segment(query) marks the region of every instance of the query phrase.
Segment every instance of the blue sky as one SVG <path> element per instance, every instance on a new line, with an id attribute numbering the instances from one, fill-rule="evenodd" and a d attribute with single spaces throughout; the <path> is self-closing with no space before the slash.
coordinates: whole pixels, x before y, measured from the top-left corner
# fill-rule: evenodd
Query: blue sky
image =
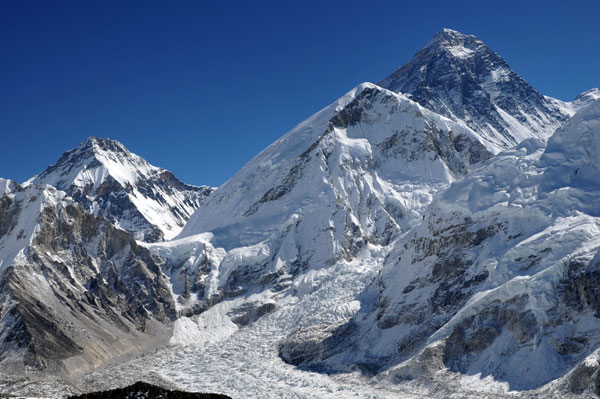
<path id="1" fill-rule="evenodd" d="M 600 85 L 600 30 L 597 23 L 600 7 L 598 1 L 410 1 L 191 1 L 155 2 L 27 1 L 0 1 L 0 176 L 21 182 L 39 172 L 90 135 L 114 138 L 152 163 L 168 169 L 186 183 L 220 185 L 262 149 L 298 123 L 364 81 L 377 82 L 409 60 L 440 28 L 447 27 L 480 37 L 541 93 L 571 101 L 578 93 Z"/>

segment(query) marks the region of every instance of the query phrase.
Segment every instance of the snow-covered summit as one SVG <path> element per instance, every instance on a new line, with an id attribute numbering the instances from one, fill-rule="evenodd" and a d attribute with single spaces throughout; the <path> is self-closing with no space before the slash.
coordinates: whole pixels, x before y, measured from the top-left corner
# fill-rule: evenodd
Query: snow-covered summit
<path id="1" fill-rule="evenodd" d="M 438 191 L 483 163 L 492 156 L 471 129 L 428 110 L 406 97 L 370 83 L 362 83 L 332 104 L 304 121 L 260 153 L 224 184 L 213 192 L 204 205 L 192 216 L 179 236 L 171 242 L 151 244 L 156 254 L 167 258 L 165 272 L 171 279 L 178 302 L 187 309 L 193 308 L 195 299 L 201 300 L 206 308 L 225 298 L 242 298 L 253 292 L 264 292 L 267 297 L 295 299 L 310 295 L 325 281 L 335 279 L 342 266 L 372 256 L 373 268 L 396 239 L 421 221 L 422 214 Z M 262 307 L 249 303 L 239 307 L 247 314 L 256 314 Z M 364 284 L 370 278 L 365 268 Z"/>
<path id="2" fill-rule="evenodd" d="M 200 206 L 213 189 L 205 186 L 199 187 L 187 185 L 178 180 L 171 172 L 154 166 L 130 151 L 118 141 L 91 136 L 75 148 L 63 154 L 56 164 L 48 167 L 45 171 L 31 179 L 25 185 L 36 183 L 48 184 L 66 192 L 91 212 L 103 215 L 120 227 L 135 234 L 138 239 L 149 241 L 155 241 L 173 237 L 180 231 L 188 217 Z"/>
<path id="3" fill-rule="evenodd" d="M 529 137 L 536 137 L 546 139 L 571 115 L 569 108 L 558 101 L 544 97 L 514 72 L 504 60 L 475 36 L 468 35 L 449 29 L 444 29 L 436 34 L 423 49 L 416 53 L 411 61 L 381 81 L 379 85 L 396 92 L 404 93 L 423 106 L 454 120 L 462 121 L 475 130 L 498 151 L 512 146 Z"/>
<path id="4" fill-rule="evenodd" d="M 580 108 L 587 105 L 592 102 L 597 100 L 600 99 L 600 88 L 593 88 L 589 90 L 582 93 L 577 96 L 573 102 L 574 105 L 579 107 Z"/>
<path id="5" fill-rule="evenodd" d="M 281 212 L 284 221 L 297 210 L 306 209 L 308 197 L 317 204 L 325 200 L 322 196 L 346 173 L 356 173 L 358 169 L 370 170 L 373 181 L 368 184 L 393 189 L 393 185 L 407 182 L 429 184 L 445 184 L 466 173 L 472 165 L 486 159 L 491 155 L 474 131 L 426 109 L 403 95 L 392 92 L 370 83 L 362 83 L 335 102 L 304 121 L 259 154 L 247 164 L 232 178 L 214 192 L 202 209 L 195 213 L 181 233 L 181 237 L 222 228 L 227 225 L 235 225 L 269 215 L 268 222 L 274 224 L 273 216 Z M 314 169 L 315 176 L 310 175 L 308 169 Z M 271 206 L 260 206 L 268 201 Z"/>
<path id="6" fill-rule="evenodd" d="M 427 44 L 425 48 L 429 48 L 433 51 L 447 51 L 457 57 L 467 57 L 473 55 L 476 50 L 485 44 L 472 35 L 465 35 L 455 30 L 444 28 L 433 36 Z"/>
<path id="7" fill-rule="evenodd" d="M 74 187 L 93 189 L 103 185 L 109 176 L 115 179 L 120 185 L 134 184 L 138 181 L 152 174 L 156 174 L 160 169 L 152 166 L 140 157 L 130 152 L 120 143 L 114 140 L 98 138 L 92 135 L 75 148 L 63 154 L 56 164 L 49 166 L 44 172 L 30 180 L 34 182 L 43 181 L 61 190 L 67 190 Z"/>
<path id="8" fill-rule="evenodd" d="M 50 166 L 43 172 L 29 181 L 34 182 L 43 181 L 61 190 L 67 190 L 77 187 L 88 190 L 97 188 L 112 178 L 122 186 L 135 185 L 140 181 L 168 172 L 152 165 L 137 155 L 131 152 L 122 144 L 115 140 L 91 136 L 75 148 L 63 154 L 56 164 Z"/>

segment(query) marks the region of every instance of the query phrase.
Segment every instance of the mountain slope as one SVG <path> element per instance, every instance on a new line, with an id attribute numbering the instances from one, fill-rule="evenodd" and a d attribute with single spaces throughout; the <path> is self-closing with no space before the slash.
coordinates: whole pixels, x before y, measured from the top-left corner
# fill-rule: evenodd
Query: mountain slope
<path id="1" fill-rule="evenodd" d="M 172 322 L 177 316 L 177 306 L 173 300 L 170 284 L 161 271 L 162 261 L 137 243 L 136 239 L 156 240 L 176 233 L 194 210 L 198 208 L 212 189 L 184 185 L 168 171 L 153 166 L 115 141 L 91 137 L 75 149 L 65 153 L 57 163 L 21 186 L 9 180 L 0 179 L 0 361 L 3 371 L 16 374 L 30 371 L 70 375 L 92 369 L 122 356 L 128 356 L 165 342 L 172 331 Z"/>
<path id="2" fill-rule="evenodd" d="M 189 285 L 179 277 L 183 272 L 193 284 L 190 290 L 206 300 L 215 295 L 233 296 L 259 289 L 289 290 L 299 296 L 313 291 L 321 279 L 333 272 L 336 263 L 354 259 L 359 253 L 386 245 L 420 220 L 420 214 L 436 191 L 491 156 L 471 130 L 430 112 L 405 97 L 370 84 L 362 84 L 335 103 L 305 121 L 258 155 L 231 179 L 212 194 L 204 206 L 193 215 L 178 239 L 166 245 L 157 244 L 152 248 L 163 256 L 171 256 L 175 265 L 167 274 L 180 281 L 176 293 L 189 295 Z M 194 262 L 186 261 L 193 254 Z"/>
<path id="3" fill-rule="evenodd" d="M 0 198 L 0 211 L 4 225 L 0 233 L 0 364 L 3 372 L 17 374 L 33 371 L 41 371 L 62 374 L 80 373 L 100 365 L 121 355 L 135 353 L 164 341 L 171 331 L 169 325 L 176 314 L 168 282 L 160 271 L 160 261 L 138 245 L 131 234 L 116 228 L 104 218 L 86 213 L 79 204 L 64 193 L 50 186 L 33 183 L 24 188 L 16 188 Z"/>
<path id="4" fill-rule="evenodd" d="M 31 179 L 31 183 L 49 184 L 63 191 L 82 204 L 86 211 L 104 216 L 117 226 L 134 234 L 137 239 L 148 241 L 158 241 L 171 238 L 179 232 L 191 214 L 201 205 L 213 189 L 205 186 L 197 187 L 183 184 L 171 172 L 151 165 L 142 158 L 130 152 L 120 143 L 113 140 L 90 137 L 76 148 L 65 153 L 56 164 L 49 167 L 41 174 Z"/>
<path id="5" fill-rule="evenodd" d="M 315 378 L 290 369 L 277 357 L 276 347 L 293 330 L 325 325 L 331 328 L 343 323 L 358 310 L 356 296 L 373 279 L 395 240 L 420 222 L 422 214 L 436 192 L 480 165 L 491 156 L 471 129 L 429 111 L 402 95 L 365 83 L 299 125 L 259 154 L 225 184 L 214 191 L 203 206 L 194 214 L 178 238 L 168 242 L 144 244 L 151 252 L 166 260 L 162 270 L 171 282 L 178 314 L 170 344 L 189 348 L 185 350 L 166 349 L 147 359 L 147 363 L 130 362 L 108 373 L 126 376 L 157 373 L 183 373 L 186 389 L 197 389 L 201 380 L 221 381 L 218 376 L 230 375 L 226 393 L 244 392 L 253 397 L 264 396 L 264 386 L 270 385 L 268 397 L 288 396 L 298 392 L 329 396 L 327 382 L 315 384 Z M 226 362 L 214 361 L 226 352 Z"/>
<path id="6" fill-rule="evenodd" d="M 574 111 L 570 105 L 544 96 L 538 92 L 513 71 L 502 58 L 474 36 L 464 34 L 448 29 L 444 29 L 435 35 L 423 49 L 416 53 L 411 61 L 377 84 L 382 87 L 408 95 L 419 104 L 451 119 L 464 121 L 468 126 L 481 134 L 482 138 L 496 148 L 496 152 L 514 145 L 529 137 L 548 138 Z"/>
<path id="7" fill-rule="evenodd" d="M 324 341 L 320 351 L 303 359 L 306 366 L 339 370 L 361 364 L 394 381 L 429 380 L 435 375 L 442 379 L 447 370 L 467 375 L 490 376 L 516 390 L 540 388 L 555 379 L 563 378 L 568 389 L 578 394 L 595 385 L 582 386 L 586 380 L 590 385 L 600 341 L 597 332 L 600 327 L 597 284 L 600 261 L 600 191 L 597 160 L 600 153 L 600 102 L 595 102 L 577 114 L 551 137 L 545 150 L 542 143 L 531 139 L 514 149 L 501 153 L 480 169 L 452 185 L 439 195 L 425 215 L 423 224 L 407 235 L 390 255 L 377 281 L 378 301 L 363 308 L 351 323 L 341 328 Z M 568 372 L 575 366 L 581 369 L 576 384 Z M 294 353 L 292 345 L 285 353 Z"/>
<path id="8" fill-rule="evenodd" d="M 516 100 L 529 101 L 523 108 L 532 124 L 511 130 L 511 140 L 490 136 L 489 131 L 471 129 L 461 118 L 448 119 L 418 104 L 405 96 L 371 84 L 362 84 L 333 104 L 305 121 L 259 154 L 231 179 L 211 195 L 204 206 L 193 215 L 176 240 L 147 246 L 155 253 L 167 259 L 163 272 L 170 278 L 183 313 L 191 318 L 177 322 L 173 342 L 209 342 L 226 339 L 264 316 L 289 326 L 288 313 L 303 312 L 291 305 L 329 295 L 319 290 L 335 290 L 338 273 L 350 273 L 356 287 L 368 284 L 374 270 L 390 260 L 404 258 L 405 247 L 398 249 L 396 240 L 412 235 L 435 195 L 449 184 L 467 177 L 502 148 L 523 140 L 517 152 L 539 149 L 555 127 L 560 126 L 577 107 L 541 96 L 515 74 L 506 72 L 506 83 L 534 91 Z M 341 370 L 381 371 L 378 367 L 399 361 L 397 354 L 387 353 L 389 341 L 363 332 L 357 333 L 364 342 L 377 342 L 381 346 L 372 353 L 362 347 L 356 352 L 366 354 L 366 358 L 356 358 L 351 348 L 336 346 L 336 340 L 354 333 L 352 325 L 335 328 L 357 309 L 344 299 L 334 307 L 355 309 L 332 317 L 330 324 L 318 324 L 332 310 L 322 309 L 308 320 L 296 320 L 296 329 L 281 345 L 281 357 L 293 364 L 312 367 L 320 371 L 340 370 L 339 364 L 350 361 L 352 366 Z M 413 320 L 421 330 L 404 337 L 417 350 L 453 310 L 444 307 L 453 301 L 457 307 L 487 280 L 484 272 L 468 271 L 457 275 L 458 297 L 445 286 L 437 291 L 439 315 L 424 321 L 429 308 L 420 308 L 421 316 Z M 455 233 L 459 238 L 442 243 L 450 249 L 457 245 L 476 246 L 494 236 L 499 244 L 506 238 L 484 223 L 459 227 Z M 449 268 L 464 255 L 467 259 L 459 268 L 467 268 L 470 255 L 465 252 L 447 256 L 445 267 Z M 435 283 L 450 284 L 453 272 L 436 270 Z M 394 320 L 380 316 L 385 330 L 394 326 Z M 212 323 L 221 325 L 214 334 L 202 332 Z M 370 266 L 349 272 L 352 266 L 363 261 Z M 499 83 L 494 89 L 504 94 L 505 85 Z M 374 321 L 371 317 L 364 323 L 368 331 Z M 364 295 L 371 299 L 374 294 L 367 289 Z M 435 51 L 448 52 L 446 48 L 438 46 Z M 483 53 L 491 51 L 483 47 L 476 50 Z M 211 313 L 217 319 L 209 323 Z"/>

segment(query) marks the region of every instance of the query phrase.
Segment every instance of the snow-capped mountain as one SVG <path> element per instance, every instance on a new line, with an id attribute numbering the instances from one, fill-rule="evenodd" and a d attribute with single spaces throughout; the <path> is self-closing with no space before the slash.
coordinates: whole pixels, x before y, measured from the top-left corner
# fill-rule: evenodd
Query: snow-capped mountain
<path id="1" fill-rule="evenodd" d="M 133 354 L 164 341 L 172 329 L 168 326 L 176 313 L 168 281 L 160 271 L 161 261 L 137 244 L 132 234 L 117 228 L 107 219 L 86 212 L 80 204 L 52 186 L 33 182 L 24 187 L 13 185 L 0 199 L 0 335 L 0 368 L 5 372 L 21 374 L 33 371 L 41 371 L 59 374 L 71 374 L 84 372 L 124 354 Z"/>
<path id="2" fill-rule="evenodd" d="M 42 173 L 24 184 L 48 184 L 63 191 L 82 204 L 86 211 L 103 216 L 119 227 L 134 234 L 136 239 L 151 242 L 169 239 L 178 234 L 189 217 L 203 202 L 213 189 L 206 186 L 198 187 L 187 185 L 178 180 L 171 172 L 151 165 L 142 158 L 130 152 L 120 143 L 113 140 L 90 137 L 74 149 L 65 153 L 56 164 L 49 167 Z"/>
<path id="3" fill-rule="evenodd" d="M 598 353 L 600 349 L 598 271 L 600 264 L 600 190 L 598 158 L 600 154 L 600 101 L 596 101 L 578 113 L 550 138 L 546 148 L 540 140 L 530 139 L 515 148 L 501 153 L 484 166 L 441 193 L 426 213 L 422 224 L 403 239 L 390 254 L 377 281 L 378 293 L 376 302 L 366 307 L 349 323 L 330 335 L 317 352 L 305 354 L 304 365 L 340 370 L 359 366 L 374 371 L 384 371 L 383 376 L 396 381 L 434 378 L 434 374 L 447 370 L 467 375 L 493 376 L 493 380 L 506 382 L 511 390 L 536 389 L 558 378 L 574 393 L 597 392 L 599 386 L 592 378 L 598 371 Z M 283 353 L 299 356 L 293 339 Z M 578 373 L 568 373 L 577 365 Z"/>
<path id="4" fill-rule="evenodd" d="M 196 242 L 194 257 L 190 259 L 188 249 L 176 256 L 174 268 L 168 274 L 178 276 L 185 273 L 193 283 L 190 293 L 188 284 L 181 280 L 175 292 L 187 295 L 196 292 L 201 299 L 208 300 L 214 295 L 230 297 L 257 290 L 271 289 L 299 295 L 312 292 L 322 279 L 334 272 L 337 262 L 350 261 L 362 252 L 385 246 L 420 221 L 420 215 L 438 189 L 463 176 L 473 167 L 492 157 L 472 130 L 428 110 L 402 95 L 366 83 L 360 85 L 339 100 L 302 123 L 258 155 L 230 180 L 213 192 L 203 207 L 192 216 L 176 241 L 152 246 L 158 255 L 169 256 L 178 245 L 187 249 Z"/>
<path id="5" fill-rule="evenodd" d="M 461 120 L 480 134 L 484 140 L 498 150 L 510 147 L 531 136 L 546 139 L 574 112 L 570 105 L 544 96 L 538 92 L 509 67 L 505 61 L 475 36 L 467 35 L 448 29 L 444 29 L 435 35 L 423 49 L 416 53 L 411 61 L 381 81 L 378 85 L 396 92 L 403 93 L 423 106 L 454 120 Z"/>
<path id="6" fill-rule="evenodd" d="M 600 262 L 600 185 L 597 162 L 600 152 L 600 92 L 594 88 L 568 103 L 540 95 L 479 39 L 446 29 L 439 33 L 410 62 L 377 85 L 364 82 L 272 143 L 218 189 L 185 186 L 166 171 L 152 166 L 114 141 L 91 138 L 22 186 L 0 178 L 0 362 L 5 370 L 40 370 L 68 374 L 119 359 L 124 362 L 73 382 L 78 388 L 108 389 L 103 383 L 168 380 L 188 390 L 207 390 L 254 397 L 417 397 L 471 392 L 467 397 L 514 395 L 507 390 L 536 389 L 542 396 L 598 390 L 600 373 L 597 269 Z M 127 361 L 129 354 L 153 347 L 153 353 Z"/>
<path id="7" fill-rule="evenodd" d="M 115 141 L 91 137 L 78 147 L 64 154 L 57 163 L 23 184 L 0 178 L 0 326 L 0 362 L 2 369 L 14 372 L 30 370 L 71 374 L 91 369 L 125 354 L 131 355 L 168 340 L 177 311 L 169 282 L 161 271 L 162 260 L 155 257 L 135 240 L 157 240 L 177 234 L 190 214 L 201 205 L 213 188 L 188 186 L 176 179 L 170 172 L 153 166 Z"/>
<path id="8" fill-rule="evenodd" d="M 594 88 L 578 95 L 572 103 L 572 108 L 576 111 L 580 110 L 589 105 L 596 100 L 600 99 L 600 88 Z"/>

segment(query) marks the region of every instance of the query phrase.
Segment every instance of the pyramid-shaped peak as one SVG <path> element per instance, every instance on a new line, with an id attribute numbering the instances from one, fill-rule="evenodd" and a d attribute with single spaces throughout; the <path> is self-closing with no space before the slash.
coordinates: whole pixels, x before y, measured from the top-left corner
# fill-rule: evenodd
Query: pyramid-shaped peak
<path id="1" fill-rule="evenodd" d="M 444 29 L 434 35 L 425 47 L 416 53 L 413 59 L 378 83 L 378 85 L 394 92 L 408 95 L 412 100 L 433 111 L 454 120 L 462 120 L 470 127 L 481 134 L 484 139 L 499 151 L 512 146 L 529 137 L 546 139 L 568 118 L 568 114 L 551 100 L 544 97 L 513 71 L 504 59 L 474 35 L 467 35 L 451 29 Z"/>
<path id="2" fill-rule="evenodd" d="M 90 136 L 72 151 L 91 151 L 95 153 L 99 152 L 104 151 L 127 154 L 130 153 L 124 145 L 117 141 L 112 139 L 106 138 L 99 138 L 96 136 Z"/>
<path id="3" fill-rule="evenodd" d="M 485 44 L 478 38 L 472 35 L 466 35 L 453 29 L 444 28 L 433 36 L 425 47 L 420 52 L 432 53 L 443 52 L 449 53 L 452 56 L 459 58 L 464 58 L 472 55 L 476 52 L 485 52 L 489 50 Z"/>
<path id="4" fill-rule="evenodd" d="M 91 184 L 96 187 L 102 184 L 109 175 L 122 185 L 133 184 L 142 177 L 157 173 L 159 169 L 149 164 L 142 158 L 132 153 L 122 144 L 115 140 L 90 136 L 76 147 L 64 153 L 56 163 L 34 178 L 35 181 L 42 181 L 59 189 L 67 191 L 73 186 L 84 187 Z"/>
<path id="5" fill-rule="evenodd" d="M 468 39 L 476 39 L 475 36 L 470 35 L 466 35 L 458 31 L 447 28 L 443 28 L 442 30 L 438 32 L 430 39 L 429 44 L 450 42 L 455 41 L 464 41 Z"/>
<path id="6" fill-rule="evenodd" d="M 169 171 L 152 165 L 141 157 L 131 152 L 122 144 L 115 140 L 90 136 L 76 147 L 64 153 L 56 163 L 37 176 L 29 180 L 26 184 L 40 184 L 49 185 L 64 192 L 84 206 L 87 211 L 96 214 L 100 214 L 123 229 L 133 233 L 136 239 L 152 242 L 172 237 L 179 233 L 185 222 L 211 192 L 212 188 L 204 186 L 196 187 L 184 184 Z"/>

